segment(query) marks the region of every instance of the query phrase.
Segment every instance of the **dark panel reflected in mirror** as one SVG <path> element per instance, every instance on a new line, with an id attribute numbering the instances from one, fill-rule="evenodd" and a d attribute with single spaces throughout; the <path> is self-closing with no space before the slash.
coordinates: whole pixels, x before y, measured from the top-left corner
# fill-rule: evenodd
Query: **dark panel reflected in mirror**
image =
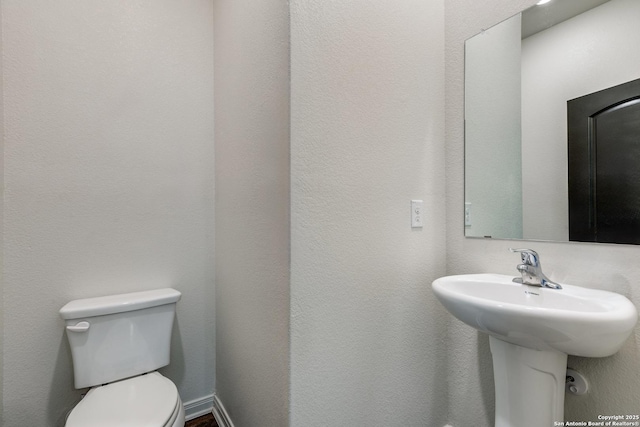
<path id="1" fill-rule="evenodd" d="M 465 236 L 470 237 L 562 241 L 572 240 L 614 243 L 640 243 L 637 239 L 628 236 L 636 233 L 632 217 L 640 217 L 640 207 L 633 199 L 627 186 L 630 180 L 640 181 L 640 165 L 617 150 L 628 151 L 633 143 L 625 139 L 600 145 L 601 152 L 593 151 L 590 156 L 620 166 L 620 179 L 605 171 L 589 176 L 587 194 L 601 194 L 583 209 L 570 202 L 570 188 L 574 187 L 569 176 L 572 152 L 568 147 L 568 102 L 640 79 L 640 57 L 637 53 L 640 37 L 640 2 L 635 0 L 552 0 L 547 4 L 533 7 L 469 39 L 465 44 Z M 603 127 L 606 121 L 611 128 L 623 128 L 620 122 L 638 122 L 639 106 L 627 108 L 599 118 Z M 586 215 L 587 227 L 599 229 L 599 237 L 578 237 L 573 232 L 576 215 Z M 610 233 L 602 230 L 615 223 L 616 230 Z M 595 216 L 596 210 L 602 214 L 602 219 Z M 584 144 L 594 144 L 585 139 Z"/>
<path id="2" fill-rule="evenodd" d="M 569 237 L 571 241 L 640 244 L 640 79 L 633 81 L 575 99 L 567 102 L 569 177 Z"/>

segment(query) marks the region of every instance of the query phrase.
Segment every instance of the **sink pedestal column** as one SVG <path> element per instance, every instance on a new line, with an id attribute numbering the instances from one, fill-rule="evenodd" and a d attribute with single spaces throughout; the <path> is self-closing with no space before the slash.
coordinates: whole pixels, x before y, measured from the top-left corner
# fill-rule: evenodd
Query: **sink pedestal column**
<path id="1" fill-rule="evenodd" d="M 564 405 L 565 383 L 567 364 L 567 355 L 559 352 L 534 350 L 505 342 L 491 336 L 489 337 L 493 361 L 495 388 L 495 427 L 530 427 L 553 426 L 555 421 L 564 421 Z"/>

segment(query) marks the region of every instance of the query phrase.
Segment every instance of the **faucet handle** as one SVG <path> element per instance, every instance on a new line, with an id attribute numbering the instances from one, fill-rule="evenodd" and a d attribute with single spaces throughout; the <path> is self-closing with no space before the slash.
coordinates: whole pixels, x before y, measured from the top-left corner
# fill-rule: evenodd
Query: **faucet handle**
<path id="1" fill-rule="evenodd" d="M 514 282 L 530 285 L 534 285 L 556 289 L 562 289 L 561 285 L 547 278 L 542 271 L 538 253 L 531 249 L 516 249 L 510 248 L 510 252 L 517 252 L 521 254 L 522 264 L 517 266 L 517 269 L 522 275 L 521 279 L 520 277 L 513 279 Z"/>
<path id="2" fill-rule="evenodd" d="M 539 256 L 537 252 L 531 249 L 518 249 L 510 248 L 509 250 L 513 253 L 521 253 L 521 259 L 523 264 L 534 266 L 539 266 L 540 264 L 539 260 Z"/>

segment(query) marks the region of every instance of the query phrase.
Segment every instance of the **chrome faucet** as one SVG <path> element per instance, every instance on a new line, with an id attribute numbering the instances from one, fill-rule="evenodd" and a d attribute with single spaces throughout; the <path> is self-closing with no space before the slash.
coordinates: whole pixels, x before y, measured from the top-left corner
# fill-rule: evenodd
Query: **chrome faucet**
<path id="1" fill-rule="evenodd" d="M 522 264 L 517 265 L 517 270 L 521 273 L 522 277 L 517 277 L 513 279 L 513 282 L 529 285 L 544 287 L 555 289 L 562 289 L 561 285 L 552 281 L 546 277 L 542 271 L 539 256 L 536 252 L 530 249 L 516 249 L 510 248 L 510 252 L 517 252 L 521 254 Z"/>

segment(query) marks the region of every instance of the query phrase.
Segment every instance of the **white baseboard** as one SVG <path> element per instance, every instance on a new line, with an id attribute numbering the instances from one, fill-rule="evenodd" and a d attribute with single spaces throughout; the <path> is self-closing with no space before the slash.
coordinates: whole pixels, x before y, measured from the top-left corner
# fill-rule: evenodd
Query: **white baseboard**
<path id="1" fill-rule="evenodd" d="M 184 403 L 185 413 L 185 421 L 191 420 L 204 415 L 212 413 L 213 407 L 214 395 L 212 394 L 200 398 L 189 401 Z"/>
<path id="2" fill-rule="evenodd" d="M 220 427 L 235 427 L 229 416 L 224 406 L 216 394 L 214 392 L 213 399 L 213 414 L 216 421 Z"/>

